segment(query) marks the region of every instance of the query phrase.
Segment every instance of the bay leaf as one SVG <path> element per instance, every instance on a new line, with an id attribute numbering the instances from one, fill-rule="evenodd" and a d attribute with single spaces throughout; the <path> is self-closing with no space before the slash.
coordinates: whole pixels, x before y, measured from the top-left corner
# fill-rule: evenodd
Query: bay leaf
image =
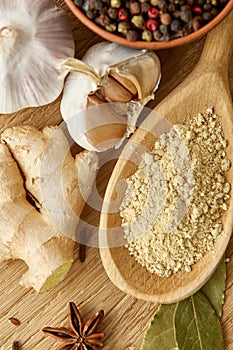
<path id="1" fill-rule="evenodd" d="M 177 304 L 171 304 L 169 305 L 160 305 L 152 321 L 144 338 L 141 350 L 178 350 L 175 340 L 174 335 L 174 326 L 173 322 L 175 309 Z"/>
<path id="2" fill-rule="evenodd" d="M 220 322 L 213 308 L 207 298 L 201 292 L 197 292 L 192 296 L 178 303 L 175 312 L 174 322 L 175 332 L 175 337 L 179 350 L 223 350 L 223 343 L 222 332 Z"/>
<path id="3" fill-rule="evenodd" d="M 226 270 L 225 257 L 223 258 L 215 272 L 207 282 L 201 289 L 202 293 L 206 296 L 215 310 L 216 314 L 220 318 L 222 314 L 222 307 L 224 303 L 224 293 L 226 285 Z"/>

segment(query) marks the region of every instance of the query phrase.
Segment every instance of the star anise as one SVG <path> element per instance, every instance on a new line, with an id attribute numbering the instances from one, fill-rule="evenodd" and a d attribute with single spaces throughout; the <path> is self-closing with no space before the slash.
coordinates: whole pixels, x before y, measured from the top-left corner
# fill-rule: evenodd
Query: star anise
<path id="1" fill-rule="evenodd" d="M 105 335 L 103 332 L 94 332 L 101 321 L 104 315 L 103 309 L 96 313 L 85 323 L 74 302 L 70 302 L 68 308 L 68 320 L 70 329 L 64 327 L 58 328 L 46 327 L 42 329 L 42 331 L 60 341 L 62 341 L 62 344 L 58 346 L 57 350 L 96 350 L 104 345 L 101 340 Z"/>

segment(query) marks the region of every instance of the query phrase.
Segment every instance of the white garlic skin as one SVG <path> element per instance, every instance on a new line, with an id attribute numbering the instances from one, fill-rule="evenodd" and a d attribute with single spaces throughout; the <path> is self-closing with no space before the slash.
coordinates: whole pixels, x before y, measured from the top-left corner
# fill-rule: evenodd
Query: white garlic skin
<path id="1" fill-rule="evenodd" d="M 124 47 L 114 43 L 102 42 L 91 47 L 87 52 L 81 61 L 76 59 L 63 61 L 62 65 L 70 73 L 66 79 L 60 108 L 62 116 L 66 123 L 70 134 L 74 141 L 87 150 L 100 152 L 113 147 L 118 148 L 126 138 L 135 131 L 137 119 L 145 104 L 150 100 L 154 98 L 154 93 L 159 84 L 161 74 L 160 61 L 155 53 L 147 53 L 143 51 Z M 127 77 L 134 85 L 138 94 L 137 98 L 125 103 L 104 99 L 111 104 L 106 103 L 95 106 L 88 106 L 88 95 L 100 90 L 111 70 Z M 154 74 L 147 75 L 149 70 L 153 68 Z M 131 73 L 131 64 L 136 67 Z M 147 79 L 149 83 L 146 90 L 145 86 Z M 140 75 L 144 75 L 142 79 L 138 79 Z M 137 68 L 138 61 L 141 66 Z M 122 110 L 126 111 L 123 113 L 118 113 Z M 114 96 L 114 87 L 112 92 Z M 121 66 L 124 61 L 125 65 Z"/>
<path id="2" fill-rule="evenodd" d="M 0 113 L 11 113 L 27 107 L 34 107 L 44 105 L 49 103 L 56 99 L 60 94 L 63 88 L 64 80 L 59 78 L 61 70 L 56 67 L 58 61 L 67 57 L 74 56 L 74 43 L 69 22 L 64 11 L 56 7 L 55 3 L 51 0 L 42 0 L 38 1 L 26 0 L 1 0 L 0 9 L 0 84 L 1 88 L 0 101 Z"/>

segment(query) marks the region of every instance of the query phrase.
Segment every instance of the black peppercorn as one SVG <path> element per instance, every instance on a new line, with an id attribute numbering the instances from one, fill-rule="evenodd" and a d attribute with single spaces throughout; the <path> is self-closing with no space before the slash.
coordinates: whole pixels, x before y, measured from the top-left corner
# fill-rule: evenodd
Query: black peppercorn
<path id="1" fill-rule="evenodd" d="M 117 18 L 118 10 L 115 8 L 110 7 L 107 11 L 108 16 L 112 19 L 116 19 Z"/>
<path id="2" fill-rule="evenodd" d="M 210 3 L 206 3 L 203 5 L 203 9 L 206 11 L 210 11 L 211 7 L 212 7 Z"/>
<path id="3" fill-rule="evenodd" d="M 172 15 L 174 19 L 175 18 L 180 18 L 181 12 L 180 10 L 175 10 L 177 11 L 174 11 Z"/>
<path id="4" fill-rule="evenodd" d="M 171 30 L 174 32 L 178 32 L 180 31 L 182 27 L 181 23 L 178 19 L 174 19 L 173 21 L 172 19 L 171 26 Z"/>
<path id="5" fill-rule="evenodd" d="M 202 6 L 204 5 L 206 0 L 197 0 L 197 5 Z"/>
<path id="6" fill-rule="evenodd" d="M 86 14 L 88 18 L 92 20 L 93 19 L 96 17 L 96 11 L 91 9 L 90 8 L 87 12 L 86 10 Z"/>
<path id="7" fill-rule="evenodd" d="M 141 9 L 142 13 L 147 13 L 150 7 L 150 4 L 148 3 L 142 3 L 141 5 Z"/>
<path id="8" fill-rule="evenodd" d="M 130 11 L 132 15 L 137 14 L 139 14 L 141 10 L 141 4 L 139 2 L 132 0 L 130 2 Z"/>
<path id="9" fill-rule="evenodd" d="M 187 36 L 192 30 L 192 20 L 189 21 L 189 22 L 185 24 L 185 25 L 182 29 L 182 34 L 183 36 Z"/>
<path id="10" fill-rule="evenodd" d="M 176 8 L 175 4 L 170 2 L 168 5 L 168 10 L 169 12 L 173 12 L 177 9 Z"/>
<path id="11" fill-rule="evenodd" d="M 161 24 L 159 27 L 160 32 L 164 34 L 167 34 L 168 32 L 168 26 Z"/>
<path id="12" fill-rule="evenodd" d="M 109 25 L 111 21 L 109 17 L 103 13 L 101 13 L 99 17 L 96 18 L 96 22 L 100 25 L 104 27 Z"/>
<path id="13" fill-rule="evenodd" d="M 218 12 L 216 8 L 212 8 L 210 12 L 213 18 L 214 17 L 218 14 Z"/>
<path id="14" fill-rule="evenodd" d="M 183 22 L 187 23 L 192 19 L 192 15 L 191 10 L 189 6 L 185 6 L 185 5 L 181 7 L 181 10 L 180 17 Z"/>
<path id="15" fill-rule="evenodd" d="M 81 7 L 83 4 L 83 0 L 74 0 L 74 2 L 77 7 Z"/>
<path id="16" fill-rule="evenodd" d="M 163 37 L 162 32 L 161 34 L 160 30 L 157 30 L 153 32 L 153 36 L 156 41 L 161 41 Z"/>
<path id="17" fill-rule="evenodd" d="M 94 0 L 93 3 L 93 8 L 96 10 L 101 10 L 103 8 L 103 4 L 101 0 Z"/>
<path id="18" fill-rule="evenodd" d="M 165 12 L 167 7 L 167 5 L 166 0 L 158 0 L 158 5 L 157 6 L 162 10 L 160 11 Z"/>
<path id="19" fill-rule="evenodd" d="M 82 7 L 84 11 L 88 11 L 90 8 L 90 1 L 88 0 L 84 0 Z"/>
<path id="20" fill-rule="evenodd" d="M 199 28 L 200 30 L 202 18 L 199 16 L 197 16 L 193 18 L 192 25 L 194 31 L 197 31 Z"/>
<path id="21" fill-rule="evenodd" d="M 205 22 L 207 22 L 211 20 L 212 18 L 212 16 L 210 12 L 205 11 L 204 13 L 203 11 L 202 17 Z"/>
<path id="22" fill-rule="evenodd" d="M 137 41 L 139 39 L 139 35 L 137 31 L 135 30 L 128 30 L 127 34 L 126 35 L 127 40 L 132 41 Z"/>

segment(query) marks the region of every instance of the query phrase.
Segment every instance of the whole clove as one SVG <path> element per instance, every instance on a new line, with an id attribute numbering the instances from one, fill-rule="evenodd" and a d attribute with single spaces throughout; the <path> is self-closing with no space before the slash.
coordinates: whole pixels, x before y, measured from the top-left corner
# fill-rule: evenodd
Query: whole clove
<path id="1" fill-rule="evenodd" d="M 19 350 L 20 349 L 19 346 L 19 342 L 18 341 L 14 341 L 12 345 L 12 350 Z"/>

